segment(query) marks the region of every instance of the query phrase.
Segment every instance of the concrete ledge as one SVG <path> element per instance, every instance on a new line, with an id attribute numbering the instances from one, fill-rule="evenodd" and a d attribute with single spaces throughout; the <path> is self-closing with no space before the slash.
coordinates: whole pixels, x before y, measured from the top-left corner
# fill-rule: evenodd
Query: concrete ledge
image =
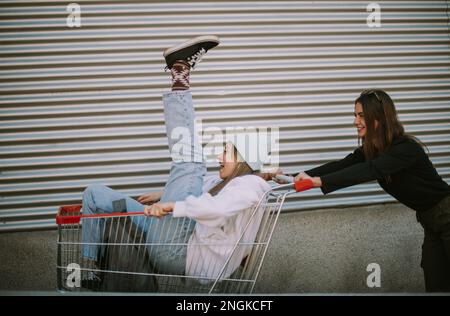
<path id="1" fill-rule="evenodd" d="M 421 248 L 423 233 L 413 211 L 399 204 L 388 204 L 342 209 L 332 209 L 287 213 L 281 215 L 262 269 L 255 293 L 401 293 L 424 292 L 423 274 L 420 265 Z M 36 231 L 0 234 L 0 290 L 9 291 L 56 291 L 56 247 L 57 231 Z M 368 263 L 378 263 L 381 269 L 381 288 L 369 288 L 366 283 L 366 279 L 369 274 L 366 270 Z"/>

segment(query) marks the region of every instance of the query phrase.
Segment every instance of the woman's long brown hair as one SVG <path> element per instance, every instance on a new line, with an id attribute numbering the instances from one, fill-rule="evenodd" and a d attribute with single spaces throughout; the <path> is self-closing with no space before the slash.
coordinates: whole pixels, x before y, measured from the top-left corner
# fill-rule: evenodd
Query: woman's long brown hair
<path id="1" fill-rule="evenodd" d="M 207 192 L 209 193 L 213 196 L 217 195 L 231 180 L 237 177 L 249 174 L 253 174 L 254 172 L 248 164 L 242 159 L 238 159 L 237 165 L 236 166 L 231 175 L 216 185 L 211 189 Z M 234 150 L 234 157 L 238 157 L 239 153 L 238 155 L 237 149 L 233 146 Z"/>
<path id="2" fill-rule="evenodd" d="M 402 123 L 399 121 L 394 103 L 390 96 L 384 91 L 380 89 L 371 89 L 363 91 L 359 97 L 355 101 L 355 106 L 358 102 L 362 105 L 366 129 L 366 133 L 363 139 L 360 138 L 359 141 L 362 146 L 366 160 L 371 160 L 386 150 L 391 146 L 394 139 L 400 137 L 407 137 L 413 139 L 425 147 L 427 147 L 414 136 L 406 134 Z M 375 128 L 375 121 L 379 123 Z"/>

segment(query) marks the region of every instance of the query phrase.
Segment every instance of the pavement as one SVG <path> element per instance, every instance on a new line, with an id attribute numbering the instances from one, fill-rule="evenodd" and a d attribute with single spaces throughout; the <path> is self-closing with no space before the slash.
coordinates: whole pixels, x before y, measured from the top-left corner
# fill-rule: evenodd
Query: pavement
<path id="1" fill-rule="evenodd" d="M 282 213 L 278 223 L 255 289 L 255 293 L 382 293 L 424 293 L 423 271 L 420 267 L 421 246 L 423 237 L 423 231 L 416 219 L 413 211 L 398 203 L 358 207 Z M 57 230 L 0 234 L 0 291 L 16 291 L 31 293 L 45 292 L 56 293 Z"/>

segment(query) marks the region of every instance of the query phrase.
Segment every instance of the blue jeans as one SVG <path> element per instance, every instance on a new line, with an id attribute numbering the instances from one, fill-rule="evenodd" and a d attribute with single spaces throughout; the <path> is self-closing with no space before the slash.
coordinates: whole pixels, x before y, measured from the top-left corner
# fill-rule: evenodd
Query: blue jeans
<path id="1" fill-rule="evenodd" d="M 192 97 L 189 91 L 177 91 L 163 94 L 166 129 L 172 161 L 170 173 L 160 202 L 173 202 L 185 200 L 189 195 L 199 196 L 202 192 L 203 178 L 206 173 L 206 167 L 202 158 L 202 148 L 194 132 L 195 113 L 192 101 Z M 138 216 L 131 216 L 131 220 L 144 232 L 147 243 L 186 243 L 194 228 L 196 222 L 187 218 L 174 218 L 170 214 L 161 218 Z M 143 212 L 145 206 L 130 197 L 102 185 L 94 184 L 87 187 L 83 194 L 82 208 L 84 214 L 97 214 L 113 212 L 113 201 L 125 199 L 127 212 Z M 184 273 L 187 246 L 172 246 L 168 247 L 156 246 L 147 246 L 151 261 L 155 264 L 155 269 L 161 273 L 173 273 L 180 274 Z M 103 219 L 85 219 L 82 231 L 82 239 L 83 245 L 82 254 L 84 258 L 97 261 L 100 248 L 96 243 L 102 242 L 102 234 L 104 227 Z M 85 243 L 94 243 L 86 246 Z"/>

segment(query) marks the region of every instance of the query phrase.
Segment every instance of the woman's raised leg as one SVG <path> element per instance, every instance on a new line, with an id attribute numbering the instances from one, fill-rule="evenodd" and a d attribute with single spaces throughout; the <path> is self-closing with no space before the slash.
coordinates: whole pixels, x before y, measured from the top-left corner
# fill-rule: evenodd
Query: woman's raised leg
<path id="1" fill-rule="evenodd" d="M 165 50 L 164 56 L 172 75 L 172 91 L 163 95 L 164 114 L 170 154 L 172 161 L 169 177 L 160 202 L 173 202 L 185 200 L 190 195 L 198 196 L 202 194 L 203 178 L 206 173 L 206 168 L 203 158 L 202 148 L 195 127 L 195 112 L 190 91 L 189 81 L 190 71 L 200 60 L 203 55 L 210 49 L 218 45 L 219 41 L 216 36 L 201 36 Z M 193 220 L 186 218 L 174 218 L 170 214 L 160 219 L 160 232 L 149 231 L 148 235 L 152 236 L 156 233 L 157 237 L 155 241 L 165 244 L 187 243 L 195 225 Z M 151 257 L 164 262 L 163 267 L 158 267 L 164 271 L 168 270 L 182 272 L 186 263 L 177 259 L 185 257 L 186 246 L 171 246 L 165 247 L 161 246 L 149 251 Z"/>

